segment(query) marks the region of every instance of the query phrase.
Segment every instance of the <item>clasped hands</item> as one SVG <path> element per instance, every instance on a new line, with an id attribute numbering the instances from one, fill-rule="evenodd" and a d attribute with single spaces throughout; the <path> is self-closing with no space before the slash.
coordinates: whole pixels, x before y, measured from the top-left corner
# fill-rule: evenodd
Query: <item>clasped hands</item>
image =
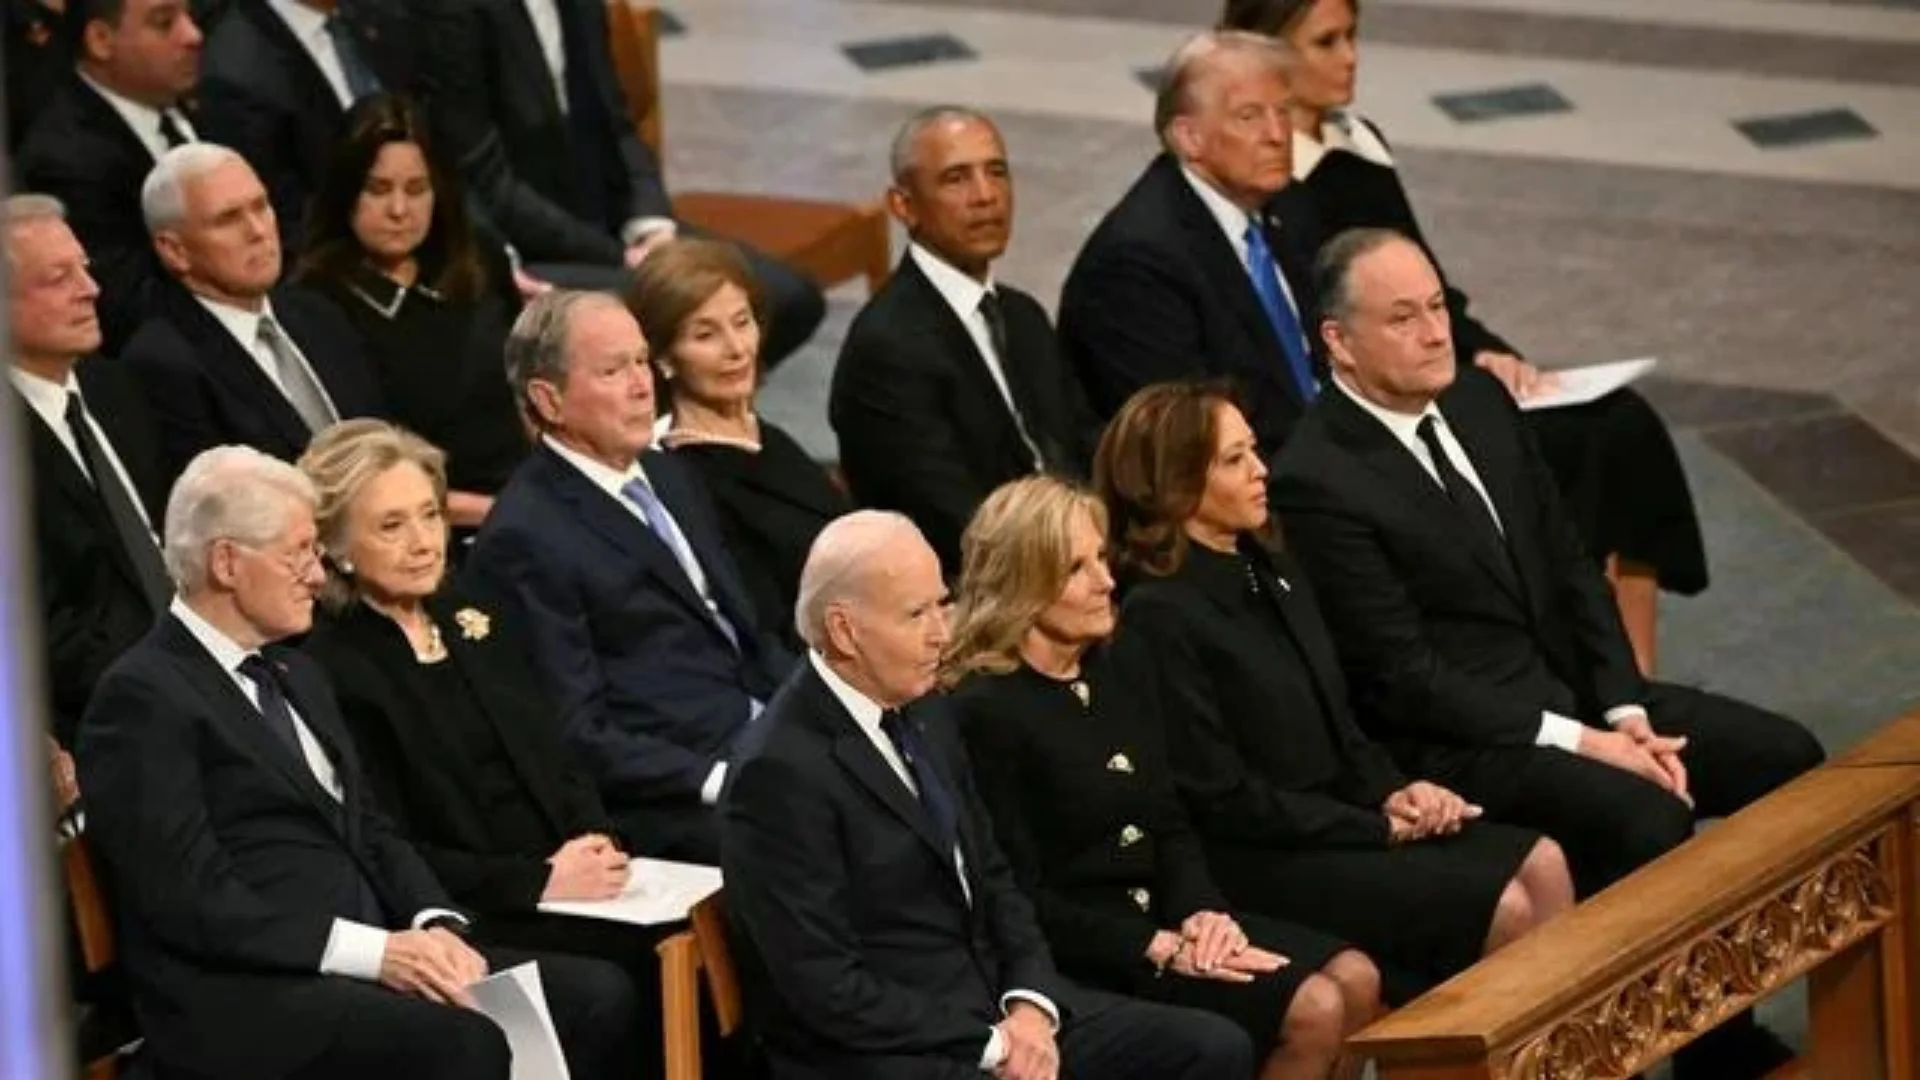
<path id="1" fill-rule="evenodd" d="M 1158 968 L 1189 978 L 1206 978 L 1227 982 L 1245 983 L 1260 975 L 1275 971 L 1289 962 L 1285 957 L 1253 945 L 1233 917 L 1221 912 L 1201 911 L 1188 916 L 1178 932 L 1164 930 L 1156 933 L 1147 951 L 1147 958 Z"/>
<path id="2" fill-rule="evenodd" d="M 1645 713 L 1637 713 L 1614 723 L 1612 731 L 1606 732 L 1584 727 L 1580 735 L 1579 754 L 1635 774 L 1659 786 L 1692 807 L 1694 803 L 1688 784 L 1688 774 L 1680 754 L 1688 744 L 1685 737 L 1662 736 L 1656 733 Z"/>
<path id="3" fill-rule="evenodd" d="M 614 841 L 602 834 L 588 833 L 568 841 L 549 859 L 550 874 L 541 896 L 542 901 L 589 901 L 610 899 L 619 895 L 626 887 L 630 873 L 629 858 Z"/>
<path id="4" fill-rule="evenodd" d="M 441 926 L 428 929 L 399 931 L 389 934 L 381 961 L 378 982 L 387 988 L 440 1004 L 476 1008 L 468 988 L 488 974 L 488 964 L 482 956 L 458 936 Z"/>
<path id="5" fill-rule="evenodd" d="M 1390 794 L 1381 806 L 1390 826 L 1390 843 L 1399 844 L 1458 833 L 1468 821 L 1479 818 L 1483 812 L 1480 806 L 1470 803 L 1450 790 L 1427 781 L 1416 781 Z"/>

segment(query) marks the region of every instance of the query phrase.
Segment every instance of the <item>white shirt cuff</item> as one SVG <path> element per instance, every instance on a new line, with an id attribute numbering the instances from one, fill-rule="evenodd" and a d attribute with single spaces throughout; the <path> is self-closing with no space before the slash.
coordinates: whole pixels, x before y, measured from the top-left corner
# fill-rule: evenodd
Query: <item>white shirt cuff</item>
<path id="1" fill-rule="evenodd" d="M 1003 1014 L 1009 1012 L 1013 1003 L 1024 1001 L 1037 1007 L 1047 1015 L 1053 1028 L 1057 1032 L 1060 1026 L 1060 1017 L 1058 1009 L 1050 999 L 1036 991 L 1024 989 L 1012 989 L 1002 995 L 1000 1003 Z"/>
<path id="2" fill-rule="evenodd" d="M 700 797 L 703 805 L 712 806 L 716 804 L 723 786 L 727 770 L 727 762 L 720 762 L 715 765 L 703 783 L 700 792 Z"/>
<path id="3" fill-rule="evenodd" d="M 337 918 L 333 921 L 319 968 L 321 974 L 342 976 L 369 982 L 378 982 L 389 934 L 386 930 L 349 920 Z"/>
<path id="4" fill-rule="evenodd" d="M 672 218 L 656 216 L 630 218 L 623 226 L 620 234 L 624 245 L 631 246 L 654 233 L 666 230 L 677 230 L 677 224 Z"/>
<path id="5" fill-rule="evenodd" d="M 1559 748 L 1570 753 L 1577 753 L 1583 726 L 1579 721 L 1548 711 L 1543 711 L 1540 728 L 1536 738 L 1536 745 Z"/>
<path id="6" fill-rule="evenodd" d="M 1629 704 L 1612 707 L 1604 712 L 1604 718 L 1607 724 L 1612 727 L 1636 718 L 1650 722 L 1650 717 L 1647 711 L 1643 706 L 1635 704 Z"/>
<path id="7" fill-rule="evenodd" d="M 428 921 L 438 918 L 449 918 L 459 923 L 464 927 L 469 925 L 469 920 L 458 912 L 449 909 L 434 907 L 421 909 L 413 918 L 410 923 L 411 928 L 417 930 L 422 928 Z"/>

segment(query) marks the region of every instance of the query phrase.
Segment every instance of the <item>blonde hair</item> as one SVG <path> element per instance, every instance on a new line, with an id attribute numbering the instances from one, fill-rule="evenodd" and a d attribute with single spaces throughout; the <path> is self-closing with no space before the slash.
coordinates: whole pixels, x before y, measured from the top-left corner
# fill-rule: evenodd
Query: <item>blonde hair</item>
<path id="1" fill-rule="evenodd" d="M 1040 474 L 1010 482 L 995 490 L 977 510 L 961 538 L 961 568 L 950 642 L 941 667 L 941 684 L 950 687 L 974 673 L 1003 674 L 1020 665 L 1019 647 L 1042 613 L 1060 597 L 1072 573 L 1073 523 L 1077 514 L 1085 513 L 1103 539 L 1107 531 L 1107 514 L 1098 497 L 1060 478 Z"/>
<path id="2" fill-rule="evenodd" d="M 317 433 L 298 462 L 299 469 L 311 480 L 318 497 L 314 515 L 321 548 L 336 560 L 346 549 L 347 516 L 351 505 L 368 483 L 401 464 L 413 464 L 427 475 L 443 513 L 446 505 L 447 487 L 444 452 L 414 433 L 383 420 L 360 418 L 339 422 Z M 338 571 L 337 560 L 320 592 L 320 600 L 333 610 L 343 609 L 359 596 L 351 575 Z"/>

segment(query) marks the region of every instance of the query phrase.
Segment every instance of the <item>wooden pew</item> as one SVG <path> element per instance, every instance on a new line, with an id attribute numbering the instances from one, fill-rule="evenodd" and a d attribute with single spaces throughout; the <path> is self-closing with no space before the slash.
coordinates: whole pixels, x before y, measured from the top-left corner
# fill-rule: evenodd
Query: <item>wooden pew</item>
<path id="1" fill-rule="evenodd" d="M 720 1036 L 731 1037 L 739 1028 L 744 1014 L 741 993 L 726 934 L 722 894 L 717 894 L 697 903 L 690 913 L 688 927 L 662 940 L 655 948 L 660 962 L 663 1026 L 663 1049 L 666 1080 L 700 1080 L 705 1074 L 701 1044 L 700 989 L 703 974 Z"/>
<path id="2" fill-rule="evenodd" d="M 1916 943 L 1920 943 L 1920 874 L 1916 874 L 1916 825 L 1920 820 L 1920 765 L 1821 768 L 1701 834 L 1693 841 L 1353 1037 L 1349 1055 L 1378 1062 L 1381 1080 L 1615 1080 L 1636 1075 L 1739 1011 L 1806 974 L 1811 1000 L 1810 1044 L 1796 1073 L 1824 1080 L 1913 1080 L 1916 1076 Z"/>

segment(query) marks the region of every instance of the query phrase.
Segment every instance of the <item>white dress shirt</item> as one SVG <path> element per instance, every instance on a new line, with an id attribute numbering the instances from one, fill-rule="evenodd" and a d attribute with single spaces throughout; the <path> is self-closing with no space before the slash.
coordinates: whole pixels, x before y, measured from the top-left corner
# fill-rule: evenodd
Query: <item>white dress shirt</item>
<path id="1" fill-rule="evenodd" d="M 260 337 L 260 324 L 264 317 L 273 316 L 270 300 L 263 297 L 259 311 L 253 312 L 195 294 L 194 298 L 228 331 L 248 354 L 253 357 L 270 382 L 286 397 L 287 389 L 280 376 L 277 359 L 273 351 Z M 286 344 L 292 349 L 313 384 L 324 398 L 333 415 L 337 417 L 341 415 L 328 390 L 284 323 L 274 316 Z"/>
<path id="2" fill-rule="evenodd" d="M 65 414 L 69 394 L 80 394 L 77 378 L 70 372 L 63 383 L 55 383 L 11 365 L 8 370 L 10 380 L 32 410 L 48 427 L 80 468 L 97 484 L 99 479 L 92 477 L 74 435 L 68 427 Z M 151 533 L 153 527 L 138 492 L 106 433 L 88 409 L 86 420 L 93 437 L 143 522 Z M 159 547 L 157 535 L 154 544 Z"/>
<path id="3" fill-rule="evenodd" d="M 178 108 L 159 110 L 119 95 L 83 73 L 79 73 L 79 78 L 102 97 L 123 120 L 156 160 L 170 148 L 160 128 L 163 117 L 171 119 L 186 141 L 198 141 L 197 133 Z"/>
<path id="4" fill-rule="evenodd" d="M 1319 139 L 1297 131 L 1292 136 L 1293 177 L 1297 180 L 1306 180 L 1328 153 L 1337 150 L 1345 151 L 1371 163 L 1391 169 L 1396 166 L 1389 150 L 1376 133 L 1355 114 L 1344 110 L 1334 110 L 1324 115 Z"/>
<path id="5" fill-rule="evenodd" d="M 335 917 L 318 968 L 320 973 L 377 982 L 390 931 L 351 920 Z M 221 667 L 256 711 L 260 708 L 259 691 L 254 681 L 239 671 L 241 663 L 254 653 L 236 643 L 191 608 L 182 598 L 176 597 L 168 609 Z M 290 698 L 287 703 L 303 759 L 320 787 L 336 801 L 344 800 L 344 791 L 332 761 L 305 722 Z M 441 908 L 426 908 L 412 916 L 411 925 L 417 929 L 432 918 L 447 917 L 465 921 L 458 913 Z"/>
<path id="6" fill-rule="evenodd" d="M 567 62 L 563 28 L 556 0 L 523 0 L 524 6 L 534 30 L 536 40 L 553 83 L 555 99 L 562 114 L 568 113 L 570 107 L 566 87 Z"/>
<path id="7" fill-rule="evenodd" d="M 1182 165 L 1182 174 L 1225 234 L 1239 263 L 1248 269 L 1251 288 L 1251 270 L 1245 233 L 1252 220 L 1248 214 L 1186 166 Z M 1312 355 L 1312 344 L 1305 338 L 1304 322 L 1300 314 L 1300 306 L 1292 291 L 1284 270 L 1276 263 L 1274 270 L 1286 302 L 1303 328 L 1302 343 L 1307 355 Z M 1275 223 L 1270 220 L 1266 223 L 1273 228 Z M 1276 227 L 1284 228 L 1284 222 Z"/>
<path id="8" fill-rule="evenodd" d="M 1444 486 L 1438 470 L 1418 432 L 1419 424 L 1429 416 L 1435 418 L 1436 439 L 1454 467 L 1478 494 L 1495 525 L 1504 534 L 1505 527 L 1470 456 L 1458 439 L 1435 402 L 1429 401 L 1419 413 L 1407 414 L 1382 407 L 1351 388 L 1342 376 L 1335 376 L 1333 383 L 1364 411 L 1379 421 L 1414 458 L 1444 493 Z M 1536 735 L 1536 745 L 1557 747 L 1568 752 L 1577 752 L 1584 725 L 1579 720 L 1543 709 L 1541 723 Z M 1609 725 L 1616 725 L 1632 718 L 1647 716 L 1645 708 L 1637 704 L 1622 704 L 1607 709 L 1603 717 Z"/>
<path id="9" fill-rule="evenodd" d="M 267 0 L 268 5 L 290 29 L 294 37 L 317 66 L 344 109 L 351 107 L 354 101 L 348 78 L 336 44 L 327 29 L 329 15 L 295 0 Z"/>
<path id="10" fill-rule="evenodd" d="M 987 282 L 977 281 L 949 264 L 916 242 L 910 242 L 908 254 L 965 327 L 1011 415 L 1037 470 L 1044 468 L 1039 452 L 1026 429 L 1025 422 L 1018 410 L 1005 371 L 1006 358 L 999 355 L 993 346 L 992 335 L 986 318 L 979 308 L 985 294 L 995 291 L 990 272 Z"/>
<path id="11" fill-rule="evenodd" d="M 808 650 L 808 661 L 833 695 L 853 718 L 860 729 L 896 776 L 917 799 L 920 793 L 908 767 L 881 726 L 885 710 L 839 676 L 816 650 Z M 1002 994 L 1000 1000 L 1003 1013 L 1016 1001 L 1027 1001 L 1047 1013 L 1057 1030 L 1059 1022 L 1058 1009 L 1050 999 L 1036 991 L 1015 988 Z M 1007 1051 L 1002 1034 L 997 1027 L 991 1027 L 989 1039 L 979 1062 L 980 1071 L 991 1071 L 1004 1061 Z M 955 869 L 969 905 L 973 901 L 962 852 L 956 844 L 954 855 Z"/>

